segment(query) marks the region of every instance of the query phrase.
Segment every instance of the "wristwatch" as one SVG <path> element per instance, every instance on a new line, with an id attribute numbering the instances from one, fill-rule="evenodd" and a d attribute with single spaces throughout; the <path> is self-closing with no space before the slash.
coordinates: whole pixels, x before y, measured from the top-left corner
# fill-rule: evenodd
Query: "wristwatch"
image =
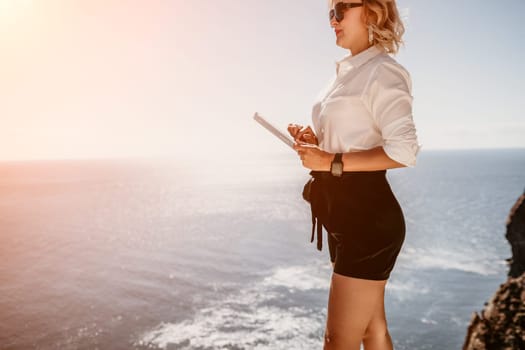
<path id="1" fill-rule="evenodd" d="M 342 153 L 336 153 L 332 162 L 331 161 L 331 166 L 330 170 L 333 176 L 341 177 L 343 170 Z"/>

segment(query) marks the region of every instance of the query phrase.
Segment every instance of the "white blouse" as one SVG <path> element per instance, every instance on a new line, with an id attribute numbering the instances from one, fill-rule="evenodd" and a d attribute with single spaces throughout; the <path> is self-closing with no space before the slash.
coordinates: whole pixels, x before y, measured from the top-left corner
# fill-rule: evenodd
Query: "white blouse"
<path id="1" fill-rule="evenodd" d="M 319 148 L 331 153 L 359 151 L 381 146 L 390 158 L 409 167 L 415 167 L 416 157 L 422 146 L 418 141 L 412 114 L 412 82 L 407 70 L 378 46 L 373 46 L 354 56 L 350 54 L 336 62 L 336 73 L 326 88 L 320 92 L 313 107 L 312 118 L 314 129 L 319 141 Z"/>

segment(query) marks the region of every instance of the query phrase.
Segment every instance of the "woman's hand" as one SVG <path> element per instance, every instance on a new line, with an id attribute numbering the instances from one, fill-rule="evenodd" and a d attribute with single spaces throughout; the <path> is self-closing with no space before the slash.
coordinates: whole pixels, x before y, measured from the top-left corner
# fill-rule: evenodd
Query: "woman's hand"
<path id="1" fill-rule="evenodd" d="M 292 137 L 297 141 L 295 142 L 300 141 L 311 144 L 318 145 L 318 140 L 314 132 L 311 128 L 312 127 L 308 126 L 304 128 L 301 125 L 297 124 L 289 124 L 288 126 L 288 130 Z"/>
<path id="2" fill-rule="evenodd" d="M 303 166 L 312 170 L 323 171 L 329 171 L 330 169 L 334 154 L 325 151 L 319 148 L 319 146 L 298 141 L 294 144 L 294 148 L 298 153 L 302 161 Z"/>

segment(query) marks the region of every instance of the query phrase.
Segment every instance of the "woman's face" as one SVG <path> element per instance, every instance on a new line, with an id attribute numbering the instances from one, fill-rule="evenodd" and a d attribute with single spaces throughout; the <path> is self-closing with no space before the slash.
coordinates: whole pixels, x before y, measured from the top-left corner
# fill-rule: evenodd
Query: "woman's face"
<path id="1" fill-rule="evenodd" d="M 341 47 L 353 51 L 352 48 L 361 47 L 368 44 L 368 30 L 363 14 L 363 6 L 358 6 L 360 7 L 347 8 L 344 13 L 344 17 L 341 22 L 337 22 L 335 15 L 330 22 L 330 25 L 335 29 L 336 39 L 336 44 Z M 359 3 L 362 1 L 356 0 L 333 0 L 333 6 L 340 2 L 349 3 Z"/>

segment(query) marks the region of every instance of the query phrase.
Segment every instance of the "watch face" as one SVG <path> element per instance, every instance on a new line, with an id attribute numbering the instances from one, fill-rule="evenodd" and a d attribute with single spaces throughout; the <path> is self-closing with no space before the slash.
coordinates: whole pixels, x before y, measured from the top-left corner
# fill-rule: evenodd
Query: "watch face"
<path id="1" fill-rule="evenodd" d="M 342 175 L 343 171 L 343 164 L 338 162 L 334 162 L 332 165 L 332 174 L 335 175 L 339 176 Z"/>

